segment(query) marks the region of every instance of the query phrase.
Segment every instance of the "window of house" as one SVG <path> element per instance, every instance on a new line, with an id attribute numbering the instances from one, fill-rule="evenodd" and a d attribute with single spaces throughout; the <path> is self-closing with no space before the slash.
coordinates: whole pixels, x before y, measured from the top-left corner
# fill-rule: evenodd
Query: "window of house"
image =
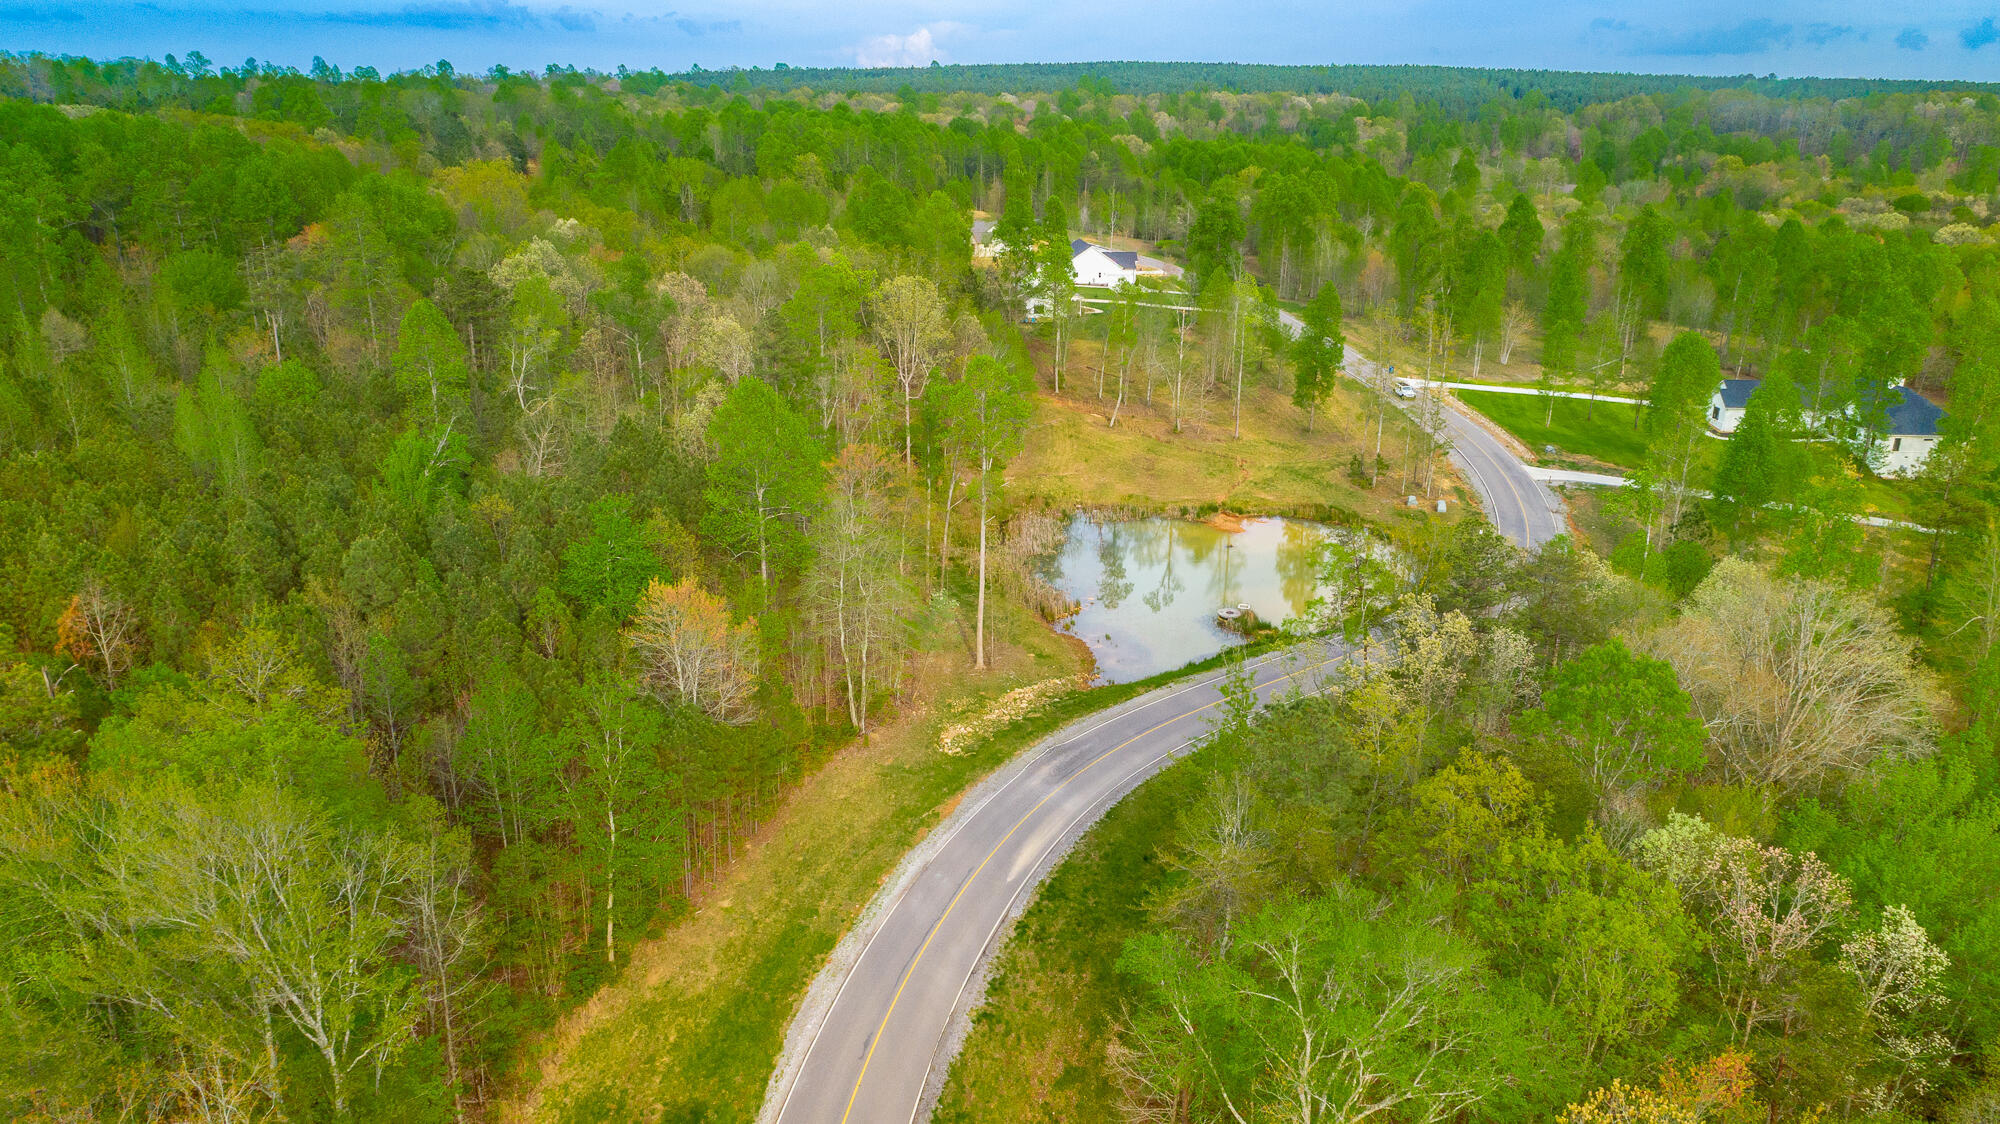
<path id="1" fill-rule="evenodd" d="M 1711 420 L 1718 420 L 1721 413 L 1721 408 L 1719 406 L 1711 408 Z"/>
<path id="2" fill-rule="evenodd" d="M 1892 442 L 1892 452 L 1898 452 L 1901 450 L 1902 440 L 1901 438 L 1895 438 Z"/>

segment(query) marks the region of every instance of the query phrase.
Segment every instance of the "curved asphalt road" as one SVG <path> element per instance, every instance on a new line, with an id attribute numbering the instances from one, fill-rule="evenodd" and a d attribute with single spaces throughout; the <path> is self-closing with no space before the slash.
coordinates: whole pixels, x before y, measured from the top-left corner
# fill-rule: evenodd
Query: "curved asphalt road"
<path id="1" fill-rule="evenodd" d="M 926 1115 L 957 1049 L 963 1019 L 984 991 L 982 970 L 1034 889 L 1078 836 L 1112 804 L 1181 754 L 1216 725 L 1221 674 L 1210 673 L 1154 691 L 1073 724 L 967 793 L 959 809 L 912 852 L 822 970 L 794 1021 L 759 1118 L 768 1124 L 904 1124 Z M 1305 644 L 1251 663 L 1261 696 L 1268 697 L 1295 684 L 1309 692 L 1347 653 L 1343 645 Z"/>
<path id="2" fill-rule="evenodd" d="M 1214 725 L 1221 675 L 1211 673 L 1186 684 L 1165 687 L 1077 723 L 1015 760 L 967 794 L 958 811 L 913 850 L 821 970 L 793 1023 L 759 1118 L 765 1124 L 905 1124 L 926 1115 L 957 1049 L 963 1020 L 984 991 L 982 971 L 1031 893 L 1077 837 L 1112 804 L 1180 755 Z M 1451 452 L 1497 530 L 1529 551 L 1567 530 L 1563 505 L 1508 449 L 1447 399 Z M 1268 696 L 1295 684 L 1314 691 L 1323 672 L 1347 656 L 1339 644 L 1298 647 L 1253 663 L 1260 695 Z M 1280 318 L 1294 335 L 1302 325 L 1287 312 Z"/>
<path id="3" fill-rule="evenodd" d="M 1478 495 L 1487 517 L 1503 535 L 1529 552 L 1551 539 L 1569 532 L 1564 504 L 1499 441 L 1461 411 L 1457 403 L 1447 400 L 1445 418 L 1451 441 L 1450 455 Z"/>
<path id="4" fill-rule="evenodd" d="M 1468 416 L 1466 407 L 1447 396 L 1445 418 L 1450 441 L 1449 457 L 1465 474 L 1489 520 L 1499 532 L 1524 550 L 1532 551 L 1550 539 L 1569 533 L 1565 506 L 1508 448 Z M 1297 336 L 1304 323 L 1288 311 L 1280 311 L 1279 322 L 1288 335 Z M 1372 361 L 1356 356 L 1343 369 L 1351 378 L 1375 368 Z"/>

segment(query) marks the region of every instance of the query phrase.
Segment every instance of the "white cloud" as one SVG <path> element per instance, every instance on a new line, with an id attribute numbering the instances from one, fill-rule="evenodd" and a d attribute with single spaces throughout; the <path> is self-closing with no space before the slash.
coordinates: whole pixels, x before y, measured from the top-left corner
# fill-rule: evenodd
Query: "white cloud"
<path id="1" fill-rule="evenodd" d="M 864 68 L 883 67 L 913 67 L 924 66 L 934 60 L 942 61 L 942 57 L 934 41 L 932 30 L 928 27 L 921 27 L 907 35 L 888 34 L 871 37 L 853 49 L 856 65 Z"/>

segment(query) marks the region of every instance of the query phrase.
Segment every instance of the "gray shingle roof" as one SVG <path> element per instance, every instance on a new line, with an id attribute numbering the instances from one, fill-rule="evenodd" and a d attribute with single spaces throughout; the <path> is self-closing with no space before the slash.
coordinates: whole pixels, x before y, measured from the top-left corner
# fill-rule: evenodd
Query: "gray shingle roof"
<path id="1" fill-rule="evenodd" d="M 1719 391 L 1724 409 L 1746 409 L 1750 397 L 1759 385 L 1760 380 L 1748 379 L 1723 379 Z"/>
<path id="2" fill-rule="evenodd" d="M 1907 387 L 1899 386 L 1892 389 L 1892 395 L 1901 400 L 1892 403 L 1887 411 L 1888 419 L 1888 434 L 1892 436 L 1935 436 L 1938 432 L 1938 423 L 1944 414 L 1944 410 Z"/>
<path id="3" fill-rule="evenodd" d="M 1121 269 L 1136 270 L 1138 254 L 1134 251 L 1116 251 L 1099 247 L 1095 247 Z M 1088 249 L 1092 248 L 1096 245 L 1080 239 L 1074 239 L 1071 244 L 1073 258 Z"/>
<path id="4" fill-rule="evenodd" d="M 1935 436 L 1938 432 L 1938 423 L 1945 413 L 1943 409 L 1906 386 L 1900 385 L 1886 389 L 1889 400 L 1886 410 L 1885 436 Z M 1723 379 L 1718 391 L 1725 409 L 1744 409 L 1762 380 L 1748 379 Z M 1800 387 L 1801 403 L 1811 408 L 1804 388 Z"/>

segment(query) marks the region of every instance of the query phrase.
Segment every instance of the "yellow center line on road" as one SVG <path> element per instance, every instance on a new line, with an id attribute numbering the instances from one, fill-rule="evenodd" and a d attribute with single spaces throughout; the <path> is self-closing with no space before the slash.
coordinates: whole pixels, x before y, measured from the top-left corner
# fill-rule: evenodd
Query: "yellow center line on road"
<path id="1" fill-rule="evenodd" d="M 933 926 L 900 980 L 868 1049 L 841 1118 L 842 1124 L 847 1124 L 876 1049 L 904 991 L 932 942 L 972 883 L 1019 829 L 1056 795 L 1099 763 L 1131 744 L 1165 727 L 1219 705 L 1224 700 L 1219 699 L 1175 716 L 1127 739 L 1095 758 L 1057 785 L 1016 822 L 966 879 Z M 1343 654 L 1273 678 L 1273 684 L 1294 678 L 1345 658 Z"/>

